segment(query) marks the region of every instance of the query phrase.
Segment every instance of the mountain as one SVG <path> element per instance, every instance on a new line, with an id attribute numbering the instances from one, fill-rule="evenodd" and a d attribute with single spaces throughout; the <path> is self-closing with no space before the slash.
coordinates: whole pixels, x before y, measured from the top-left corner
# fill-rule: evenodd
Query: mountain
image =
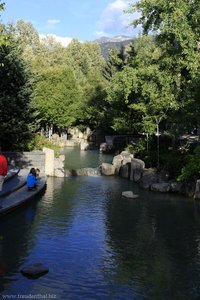
<path id="1" fill-rule="evenodd" d="M 124 36 L 122 35 L 123 36 L 109 37 L 102 37 L 98 39 L 95 40 L 100 46 L 102 54 L 103 57 L 106 58 L 108 57 L 109 50 L 113 48 L 115 48 L 119 49 L 123 46 L 125 46 L 127 45 L 133 41 L 133 37 Z"/>

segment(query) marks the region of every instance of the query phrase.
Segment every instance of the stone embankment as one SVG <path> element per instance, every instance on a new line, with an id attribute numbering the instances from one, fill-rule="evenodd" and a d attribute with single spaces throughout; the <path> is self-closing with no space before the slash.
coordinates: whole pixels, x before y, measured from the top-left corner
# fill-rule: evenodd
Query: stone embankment
<path id="1" fill-rule="evenodd" d="M 130 180 L 139 184 L 142 188 L 151 190 L 152 191 L 165 193 L 168 192 L 174 192 L 186 195 L 186 196 L 193 197 L 196 199 L 200 199 L 200 180 L 193 184 L 177 182 L 176 180 L 169 180 L 167 173 L 163 171 L 159 172 L 153 168 L 146 168 L 144 161 L 136 158 L 131 154 L 127 151 L 123 151 L 118 155 L 113 158 L 112 164 L 102 163 L 101 168 L 101 174 L 108 176 L 113 175 L 117 175 Z"/>
<path id="2" fill-rule="evenodd" d="M 50 139 L 51 139 L 51 142 L 62 147 L 72 147 L 79 146 L 81 150 L 85 151 L 97 148 L 104 140 L 104 137 L 99 130 L 92 130 L 88 127 L 84 130 L 82 131 L 79 129 L 75 127 L 72 128 L 68 128 L 67 133 L 62 133 L 61 135 L 55 134 L 52 135 Z"/>

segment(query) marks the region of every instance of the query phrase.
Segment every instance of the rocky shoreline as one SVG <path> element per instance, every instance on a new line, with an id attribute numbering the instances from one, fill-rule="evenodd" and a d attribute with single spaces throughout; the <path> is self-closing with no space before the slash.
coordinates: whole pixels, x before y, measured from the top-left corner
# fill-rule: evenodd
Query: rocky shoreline
<path id="1" fill-rule="evenodd" d="M 142 188 L 150 190 L 156 192 L 167 193 L 171 192 L 181 194 L 196 199 L 200 199 L 200 179 L 195 182 L 191 183 L 187 182 L 179 182 L 174 179 L 169 179 L 167 172 L 163 171 L 158 172 L 156 168 L 145 168 L 145 162 L 140 159 L 133 157 L 135 156 L 127 151 L 123 151 L 118 155 L 114 156 L 112 163 L 103 163 L 97 168 L 85 168 L 77 170 L 69 170 L 64 169 L 64 155 L 60 155 L 60 157 L 54 159 L 54 176 L 59 177 L 65 177 L 85 175 L 94 175 L 115 176 L 119 176 L 128 180 L 138 183 Z"/>
<path id="2" fill-rule="evenodd" d="M 163 192 L 161 193 L 172 192 L 182 194 L 191 197 L 195 199 L 200 199 L 200 179 L 193 183 L 179 182 L 175 180 L 169 180 L 169 177 L 167 173 L 163 171 L 158 172 L 157 169 L 151 168 L 146 168 L 144 161 L 136 158 L 131 154 L 127 151 L 122 151 L 121 153 L 113 158 L 112 164 L 102 163 L 101 167 L 101 174 L 107 176 L 114 175 L 122 177 L 132 181 L 138 183 L 142 188 L 157 192 Z"/>

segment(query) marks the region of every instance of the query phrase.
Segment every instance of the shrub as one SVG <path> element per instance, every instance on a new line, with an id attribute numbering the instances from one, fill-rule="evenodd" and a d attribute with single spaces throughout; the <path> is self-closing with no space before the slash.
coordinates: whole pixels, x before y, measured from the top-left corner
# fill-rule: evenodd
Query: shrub
<path id="1" fill-rule="evenodd" d="M 198 146 L 194 149 L 193 154 L 189 155 L 188 156 L 188 160 L 184 167 L 182 168 L 181 173 L 177 178 L 178 181 L 191 181 L 198 178 L 199 177 L 200 169 L 200 146 Z"/>
<path id="2" fill-rule="evenodd" d="M 52 143 L 44 136 L 42 135 L 36 134 L 33 140 L 26 145 L 27 150 L 31 151 L 34 150 L 42 150 L 44 146 L 45 147 L 49 148 L 55 151 L 57 151 L 59 150 L 59 146 Z"/>

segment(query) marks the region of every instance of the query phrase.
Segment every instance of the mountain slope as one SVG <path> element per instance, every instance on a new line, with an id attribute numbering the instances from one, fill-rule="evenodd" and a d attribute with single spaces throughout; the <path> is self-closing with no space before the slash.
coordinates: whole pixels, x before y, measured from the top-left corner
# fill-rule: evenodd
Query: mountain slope
<path id="1" fill-rule="evenodd" d="M 129 44 L 133 41 L 133 39 L 132 37 L 122 36 L 118 36 L 110 38 L 108 37 L 102 37 L 94 41 L 100 44 L 102 55 L 105 58 L 107 58 L 110 49 L 115 48 L 119 49 L 123 46 L 125 46 Z"/>

